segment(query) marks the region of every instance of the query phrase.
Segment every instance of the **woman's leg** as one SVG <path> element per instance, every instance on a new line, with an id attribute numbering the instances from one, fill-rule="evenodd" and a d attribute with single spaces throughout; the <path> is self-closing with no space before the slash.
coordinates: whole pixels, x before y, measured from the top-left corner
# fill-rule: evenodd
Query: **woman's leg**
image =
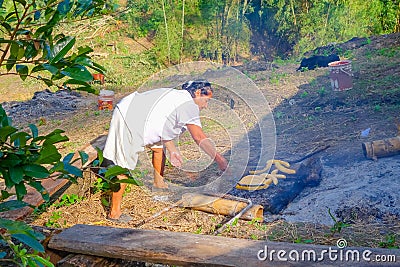
<path id="1" fill-rule="evenodd" d="M 113 192 L 112 195 L 110 210 L 108 217 L 112 219 L 118 219 L 121 215 L 122 214 L 121 209 L 122 198 L 126 187 L 126 183 L 120 183 L 120 190 L 116 192 Z M 117 175 L 118 179 L 127 179 L 126 175 Z"/>
<path id="2" fill-rule="evenodd" d="M 165 182 L 163 177 L 165 165 L 165 155 L 162 147 L 153 147 L 151 148 L 152 152 L 152 162 L 154 170 L 154 187 L 159 188 L 168 188 L 168 186 Z"/>

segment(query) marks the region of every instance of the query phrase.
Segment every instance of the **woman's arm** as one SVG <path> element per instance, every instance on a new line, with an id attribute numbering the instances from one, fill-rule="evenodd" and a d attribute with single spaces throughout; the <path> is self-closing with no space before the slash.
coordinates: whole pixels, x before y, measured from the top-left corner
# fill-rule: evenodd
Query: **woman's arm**
<path id="1" fill-rule="evenodd" d="M 213 144 L 208 138 L 203 131 L 202 128 L 197 125 L 191 124 L 187 124 L 187 128 L 197 145 L 208 155 L 213 159 L 215 160 L 218 165 L 219 169 L 223 171 L 227 169 L 228 165 L 228 162 L 222 155 L 217 152 Z"/>

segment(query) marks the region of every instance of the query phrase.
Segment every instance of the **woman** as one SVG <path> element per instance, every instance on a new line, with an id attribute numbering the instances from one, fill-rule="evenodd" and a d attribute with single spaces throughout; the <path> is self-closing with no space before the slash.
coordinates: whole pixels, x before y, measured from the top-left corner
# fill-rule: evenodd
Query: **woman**
<path id="1" fill-rule="evenodd" d="M 212 97 L 213 91 L 208 81 L 189 81 L 182 85 L 182 90 L 167 88 L 156 89 L 140 93 L 136 92 L 122 99 L 117 105 L 114 111 L 106 144 L 103 153 L 104 157 L 110 160 L 115 164 L 133 170 L 136 166 L 139 151 L 143 151 L 145 146 L 161 145 L 169 155 L 169 160 L 173 166 L 180 167 L 183 162 L 182 157 L 175 145 L 173 140 L 179 136 L 183 131 L 188 130 L 197 145 L 217 163 L 220 170 L 224 171 L 228 165 L 227 160 L 216 151 L 212 143 L 202 131 L 200 119 L 200 110 L 207 107 L 209 99 Z M 130 216 L 121 213 L 121 203 L 126 184 L 122 183 L 119 192 L 113 192 L 112 197 L 109 219 L 124 222 L 131 220 Z M 169 188 L 162 176 L 162 157 L 153 158 L 153 165 L 155 167 L 154 188 Z M 119 179 L 126 178 L 120 175 Z"/>

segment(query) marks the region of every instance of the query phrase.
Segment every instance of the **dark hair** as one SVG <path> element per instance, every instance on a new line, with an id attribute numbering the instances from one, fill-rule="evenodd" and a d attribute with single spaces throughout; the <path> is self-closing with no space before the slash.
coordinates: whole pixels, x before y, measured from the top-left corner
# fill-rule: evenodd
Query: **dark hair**
<path id="1" fill-rule="evenodd" d="M 189 81 L 185 83 L 182 85 L 182 89 L 186 90 L 190 93 L 193 98 L 195 97 L 195 93 L 199 88 L 201 91 L 201 95 L 208 95 L 211 93 L 212 95 L 213 89 L 212 90 L 211 85 L 208 81 L 204 80 L 196 80 L 194 81 Z"/>

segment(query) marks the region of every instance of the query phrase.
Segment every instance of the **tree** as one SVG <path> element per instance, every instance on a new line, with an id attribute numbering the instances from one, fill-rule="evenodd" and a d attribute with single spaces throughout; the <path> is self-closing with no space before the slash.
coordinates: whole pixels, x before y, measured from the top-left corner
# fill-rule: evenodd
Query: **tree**
<path id="1" fill-rule="evenodd" d="M 43 81 L 46 85 L 60 88 L 71 86 L 78 90 L 93 91 L 89 82 L 93 79 L 89 69 L 104 73 L 104 68 L 92 61 L 89 55 L 93 50 L 88 47 L 75 47 L 76 38 L 57 31 L 57 26 L 62 23 L 67 23 L 73 19 L 85 20 L 95 16 L 105 14 L 112 11 L 112 5 L 106 0 L 13 0 L 5 2 L 0 0 L 0 75 L 17 75 L 23 80 L 29 77 Z M 27 191 L 27 184 L 40 192 L 44 200 L 49 200 L 48 193 L 40 182 L 54 173 L 58 173 L 60 178 L 68 179 L 73 182 L 82 175 L 82 171 L 71 164 L 75 161 L 82 160 L 82 166 L 87 159 L 86 153 L 79 152 L 81 158 L 73 159 L 73 154 L 67 154 L 64 159 L 54 144 L 67 141 L 67 137 L 63 135 L 63 131 L 58 129 L 44 136 L 39 135 L 37 127 L 29 124 L 30 132 L 21 131 L 13 126 L 10 119 L 0 104 L 0 179 L 4 180 L 7 190 L 2 190 L 0 198 L 0 212 L 18 209 L 28 205 L 22 201 Z M 13 253 L 12 259 L 6 259 L 7 252 L 0 252 L 0 262 L 10 262 L 18 266 L 54 266 L 51 262 L 37 254 L 45 250 L 39 241 L 43 238 L 41 234 L 34 232 L 32 228 L 23 222 L 17 222 L 0 218 L 0 245 L 8 245 Z M 17 200 L 9 200 L 12 190 L 16 192 Z M 29 251 L 22 244 L 33 250 Z"/>
<path id="2" fill-rule="evenodd" d="M 72 20 L 86 20 L 92 17 L 111 12 L 113 5 L 107 0 L 13 0 L 5 2 L 0 0 L 0 75 L 18 75 L 23 81 L 28 77 L 43 81 L 46 85 L 60 88 L 71 86 L 78 90 L 93 91 L 89 83 L 93 79 L 89 69 L 102 73 L 105 72 L 104 68 L 92 61 L 88 54 L 94 50 L 88 47 L 81 47 L 75 48 L 76 39 L 63 33 L 57 33 L 57 26 L 62 23 L 67 23 Z"/>

